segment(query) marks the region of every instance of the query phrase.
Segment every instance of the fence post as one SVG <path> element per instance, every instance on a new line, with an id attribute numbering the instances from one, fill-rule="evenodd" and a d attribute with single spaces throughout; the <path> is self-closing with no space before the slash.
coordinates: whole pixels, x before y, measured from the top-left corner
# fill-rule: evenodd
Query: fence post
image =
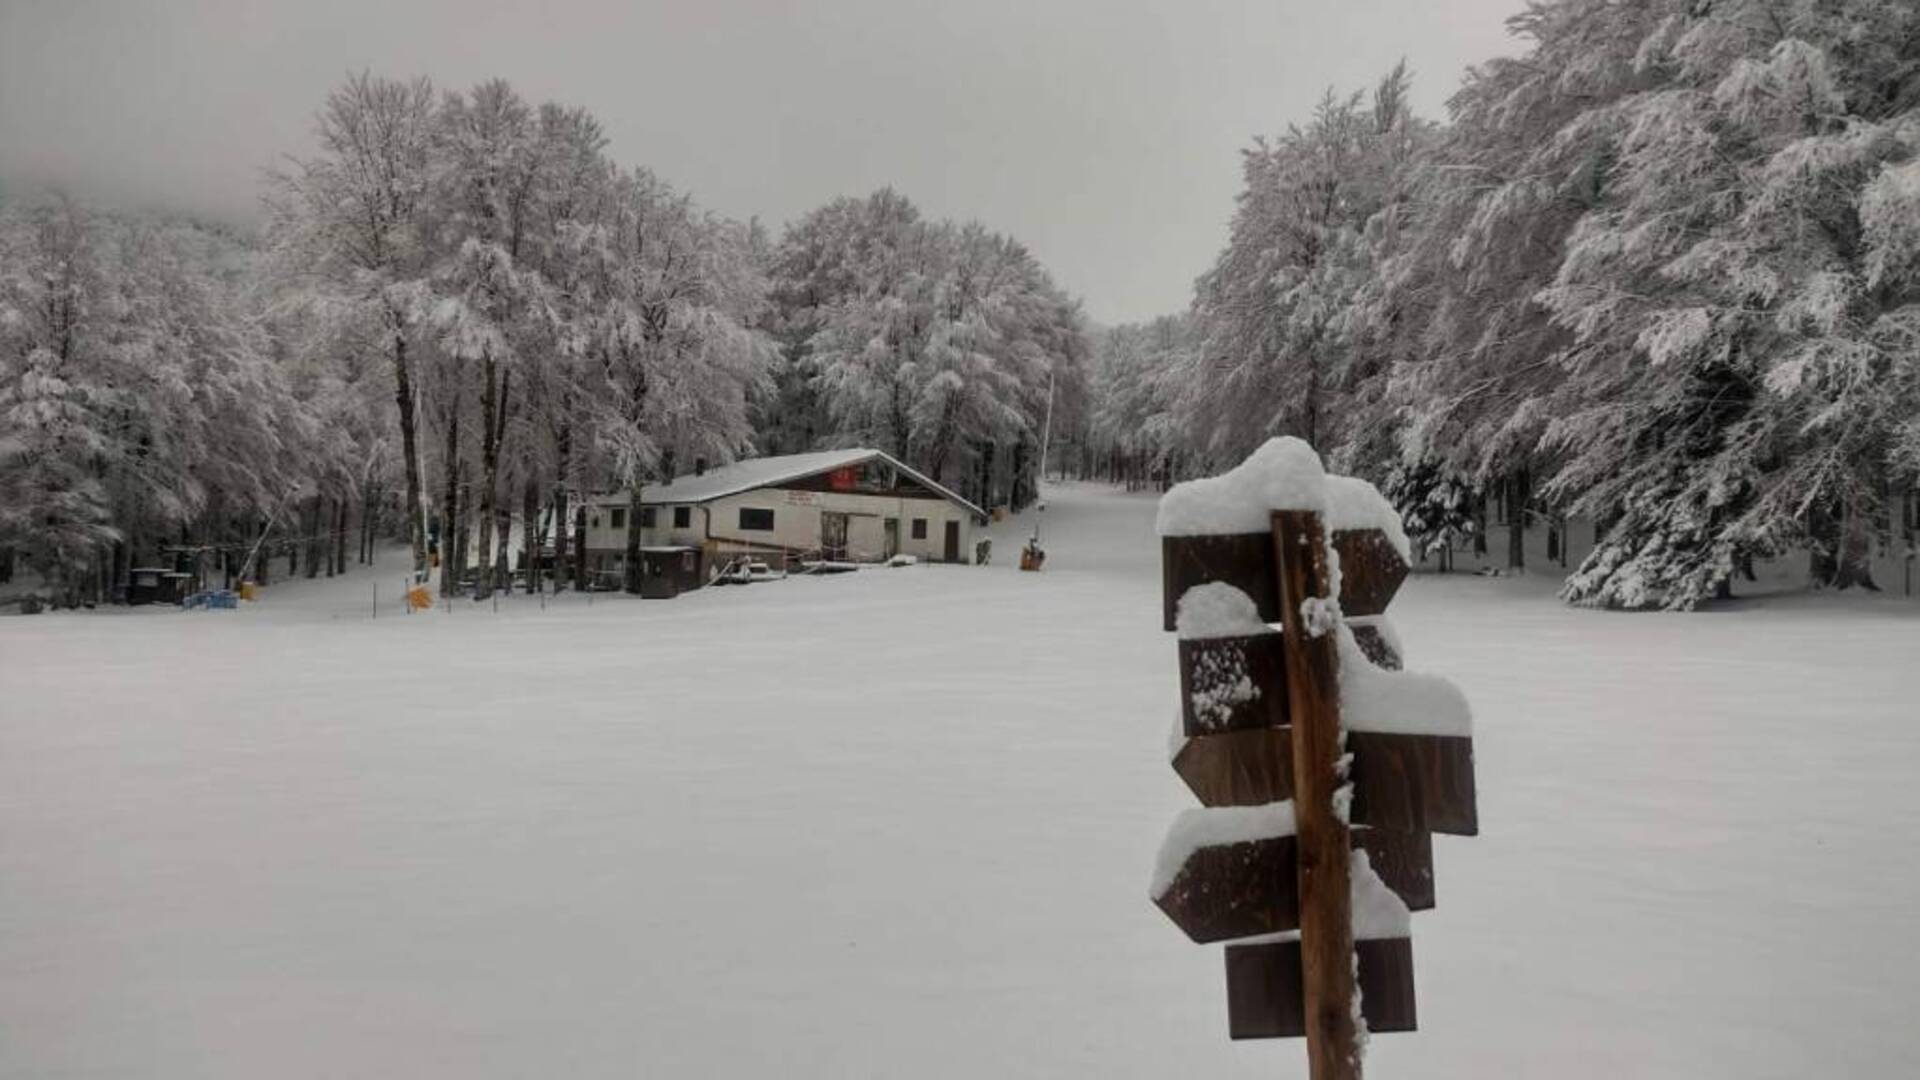
<path id="1" fill-rule="evenodd" d="M 1338 668 L 1337 619 L 1333 614 L 1327 538 L 1320 515 L 1312 511 L 1276 510 L 1271 517 L 1284 636 L 1283 646 L 1291 722 L 1305 1026 L 1311 1080 L 1357 1080 L 1361 1075 L 1356 1027 L 1354 951 L 1351 905 L 1351 844 L 1346 816 L 1334 807 L 1344 780 Z"/>

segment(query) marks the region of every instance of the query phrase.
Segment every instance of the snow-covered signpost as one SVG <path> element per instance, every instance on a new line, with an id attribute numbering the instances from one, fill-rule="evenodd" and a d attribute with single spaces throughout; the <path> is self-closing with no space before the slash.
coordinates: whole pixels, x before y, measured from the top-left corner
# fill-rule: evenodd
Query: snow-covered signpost
<path id="1" fill-rule="evenodd" d="M 1156 904 L 1197 942 L 1227 941 L 1229 1032 L 1235 1039 L 1305 1035 L 1314 1080 L 1358 1078 L 1365 1032 L 1415 1029 L 1409 912 L 1433 907 L 1431 832 L 1476 833 L 1470 719 L 1463 696 L 1445 680 L 1400 671 L 1400 646 L 1382 614 L 1407 573 L 1407 542 L 1396 513 L 1370 484 L 1325 473 L 1314 450 L 1297 439 L 1275 439 L 1224 476 L 1178 485 L 1161 501 L 1158 526 L 1163 546 L 1167 628 L 1179 631 L 1181 706 L 1172 765 L 1204 805 L 1178 817 L 1162 846 L 1150 892 Z"/>

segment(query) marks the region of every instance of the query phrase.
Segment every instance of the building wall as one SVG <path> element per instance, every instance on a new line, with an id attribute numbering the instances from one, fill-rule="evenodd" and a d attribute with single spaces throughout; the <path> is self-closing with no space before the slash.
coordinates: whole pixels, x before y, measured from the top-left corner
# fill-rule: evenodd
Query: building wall
<path id="1" fill-rule="evenodd" d="M 879 562 L 895 552 L 937 561 L 942 557 L 945 522 L 959 522 L 961 560 L 971 561 L 973 527 L 969 513 L 944 499 L 914 499 L 847 493 L 762 489 L 719 499 L 694 509 L 691 530 L 671 529 L 671 513 L 663 513 L 647 536 L 661 536 L 660 543 L 700 542 L 702 536 L 724 549 L 764 546 L 806 551 L 821 546 L 822 513 L 834 512 L 848 514 L 847 556 L 856 561 Z M 741 509 L 771 510 L 774 518 L 772 531 L 744 530 L 739 526 Z M 885 519 L 898 519 L 898 552 L 886 551 Z M 913 519 L 926 520 L 925 538 L 913 539 Z M 701 515 L 711 514 L 710 525 Z"/>
<path id="2" fill-rule="evenodd" d="M 719 553 L 764 549 L 810 550 L 821 546 L 821 514 L 833 512 L 849 514 L 847 542 L 851 559 L 871 562 L 886 559 L 884 519 L 898 518 L 899 552 L 935 562 L 943 558 L 946 521 L 958 521 L 960 561 L 971 562 L 975 528 L 967 511 L 943 498 L 921 499 L 839 492 L 819 492 L 769 488 L 740 493 L 690 507 L 689 522 L 685 528 L 674 528 L 674 504 L 653 505 L 654 525 L 641 531 L 642 545 L 712 545 Z M 600 504 L 588 507 L 587 544 L 590 552 L 624 550 L 626 532 L 613 528 L 614 505 Z M 739 522 L 741 508 L 773 511 L 773 530 L 741 530 Z M 926 520 L 925 537 L 913 538 L 913 520 Z"/>

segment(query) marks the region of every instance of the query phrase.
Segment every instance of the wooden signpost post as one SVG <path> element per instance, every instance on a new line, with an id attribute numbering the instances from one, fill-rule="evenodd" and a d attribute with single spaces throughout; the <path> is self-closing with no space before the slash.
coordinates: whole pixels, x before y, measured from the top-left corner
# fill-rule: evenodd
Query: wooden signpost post
<path id="1" fill-rule="evenodd" d="M 1471 735 L 1464 699 L 1443 679 L 1401 672 L 1399 645 L 1381 616 L 1409 571 L 1393 511 L 1369 485 L 1323 474 L 1310 447 L 1277 439 L 1228 476 L 1176 487 L 1161 504 L 1166 629 L 1180 631 L 1181 735 L 1171 765 L 1204 806 L 1181 815 L 1163 846 L 1152 892 L 1155 903 L 1196 942 L 1226 941 L 1229 1034 L 1235 1039 L 1305 1036 L 1313 1080 L 1348 1080 L 1360 1076 L 1360 1018 L 1371 1033 L 1416 1029 L 1408 912 L 1434 907 L 1431 833 L 1477 833 Z"/>

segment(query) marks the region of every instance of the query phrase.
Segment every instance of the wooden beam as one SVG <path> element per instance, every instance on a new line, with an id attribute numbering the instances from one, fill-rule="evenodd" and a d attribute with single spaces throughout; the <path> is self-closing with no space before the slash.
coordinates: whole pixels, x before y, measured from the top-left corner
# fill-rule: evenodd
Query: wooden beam
<path id="1" fill-rule="evenodd" d="M 1300 943 L 1293 941 L 1229 946 L 1225 948 L 1230 1038 L 1237 1039 L 1301 1037 L 1306 1032 Z M 1410 938 L 1355 941 L 1362 1015 L 1370 1033 L 1406 1032 L 1418 1030 Z"/>
<path id="2" fill-rule="evenodd" d="M 1272 513 L 1272 542 L 1278 574 L 1278 597 L 1285 634 L 1285 667 L 1293 736 L 1294 800 L 1299 881 L 1298 894 L 1305 1022 L 1310 1080 L 1358 1080 L 1361 1074 L 1354 1010 L 1355 981 L 1351 911 L 1350 838 L 1345 816 L 1335 812 L 1335 795 L 1343 782 L 1337 615 L 1326 625 L 1310 605 L 1331 605 L 1328 546 L 1320 515 L 1314 512 L 1281 510 Z"/>

